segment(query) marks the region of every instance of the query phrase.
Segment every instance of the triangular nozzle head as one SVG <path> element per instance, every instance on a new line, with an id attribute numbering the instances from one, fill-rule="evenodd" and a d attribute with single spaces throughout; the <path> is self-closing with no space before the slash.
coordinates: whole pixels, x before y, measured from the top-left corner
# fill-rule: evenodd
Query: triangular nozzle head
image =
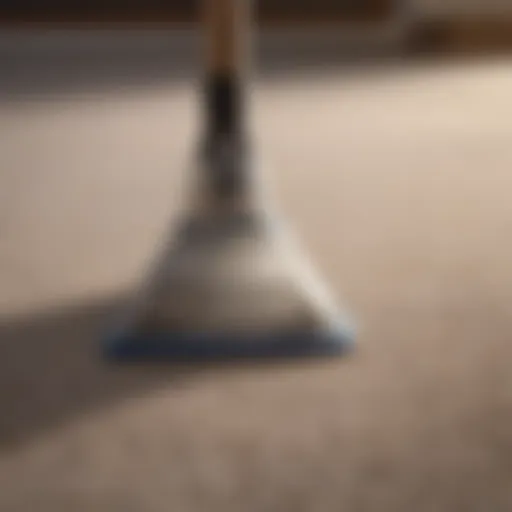
<path id="1" fill-rule="evenodd" d="M 128 320 L 105 341 L 105 354 L 113 360 L 186 360 L 286 358 L 345 355 L 352 350 L 354 343 L 354 332 L 339 313 L 318 278 L 314 277 L 298 251 L 286 243 L 280 231 L 272 228 L 272 223 L 257 217 L 245 216 L 231 216 L 221 221 L 192 223 L 170 244 L 153 279 L 141 293 L 137 306 Z"/>

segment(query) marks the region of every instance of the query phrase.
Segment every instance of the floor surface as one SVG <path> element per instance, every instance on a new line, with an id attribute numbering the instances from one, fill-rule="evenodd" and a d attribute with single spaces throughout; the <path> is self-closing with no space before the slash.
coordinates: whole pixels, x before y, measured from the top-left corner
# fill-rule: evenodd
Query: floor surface
<path id="1" fill-rule="evenodd" d="M 0 88 L 0 510 L 8 512 L 313 511 L 504 512 L 512 510 L 512 203 L 509 195 L 512 184 L 512 60 L 324 67 L 299 73 L 262 75 L 255 83 L 255 132 L 281 205 L 323 273 L 357 318 L 361 329 L 359 351 L 348 360 L 234 367 L 110 368 L 97 357 L 97 340 L 154 254 L 156 245 L 172 224 L 186 197 L 186 171 L 198 126 L 195 85 L 185 72 L 178 77 L 144 56 L 127 57 L 121 65 L 100 52 L 91 61 L 12 59 Z"/>

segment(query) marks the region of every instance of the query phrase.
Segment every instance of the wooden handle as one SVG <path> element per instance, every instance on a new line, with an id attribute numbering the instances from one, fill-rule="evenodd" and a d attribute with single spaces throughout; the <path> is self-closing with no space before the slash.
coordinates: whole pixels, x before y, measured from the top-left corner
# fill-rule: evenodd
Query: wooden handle
<path id="1" fill-rule="evenodd" d="M 203 21 L 206 38 L 207 72 L 211 74 L 237 74 L 242 72 L 246 59 L 247 44 L 249 32 L 251 0 L 203 0 Z"/>

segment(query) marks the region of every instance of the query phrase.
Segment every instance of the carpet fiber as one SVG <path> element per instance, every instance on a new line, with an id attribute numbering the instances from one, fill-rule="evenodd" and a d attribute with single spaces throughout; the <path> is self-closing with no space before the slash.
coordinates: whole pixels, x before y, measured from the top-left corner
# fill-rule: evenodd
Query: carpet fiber
<path id="1" fill-rule="evenodd" d="M 348 70 L 340 67 L 260 79 L 256 85 L 254 129 L 281 205 L 326 278 L 354 313 L 360 327 L 359 352 L 345 360 L 232 366 L 109 367 L 98 358 L 96 342 L 150 261 L 186 197 L 186 170 L 198 124 L 194 84 L 160 75 L 156 81 L 126 88 L 104 80 L 99 88 L 50 89 L 38 94 L 38 71 L 17 69 L 22 94 L 3 93 L 0 115 L 0 510 L 8 512 L 313 511 L 504 512 L 512 510 L 512 287 L 511 116 L 512 64 L 503 62 L 377 65 Z M 66 69 L 50 63 L 45 76 L 66 75 Z"/>

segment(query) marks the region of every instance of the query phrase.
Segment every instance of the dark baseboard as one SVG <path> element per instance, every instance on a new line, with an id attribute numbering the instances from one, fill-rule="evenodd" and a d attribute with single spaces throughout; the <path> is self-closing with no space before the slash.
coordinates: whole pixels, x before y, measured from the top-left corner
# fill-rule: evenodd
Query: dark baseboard
<path id="1" fill-rule="evenodd" d="M 12 26 L 42 24 L 55 26 L 100 25 L 132 26 L 147 25 L 178 25 L 185 26 L 197 23 L 200 18 L 199 2 L 187 0 L 173 2 L 164 2 L 160 0 L 150 0 L 145 2 L 130 0 L 121 3 L 117 0 L 93 0 L 79 4 L 71 2 L 67 3 L 60 0 L 41 0 L 40 4 L 34 7 L 33 2 L 26 6 L 14 5 L 0 8 L 0 24 Z M 301 5 L 299 0 L 284 2 L 280 5 L 272 0 L 255 2 L 255 15 L 259 23 L 266 25 L 338 25 L 358 23 L 377 23 L 388 18 L 394 11 L 395 0 L 367 0 L 363 2 L 342 4 L 334 0 L 304 0 Z"/>
<path id="2" fill-rule="evenodd" d="M 460 53 L 467 54 L 497 52 L 507 52 L 512 50 L 512 14 L 501 18 L 495 17 L 482 18 L 450 19 L 418 23 L 411 39 L 411 48 L 422 53 Z"/>

